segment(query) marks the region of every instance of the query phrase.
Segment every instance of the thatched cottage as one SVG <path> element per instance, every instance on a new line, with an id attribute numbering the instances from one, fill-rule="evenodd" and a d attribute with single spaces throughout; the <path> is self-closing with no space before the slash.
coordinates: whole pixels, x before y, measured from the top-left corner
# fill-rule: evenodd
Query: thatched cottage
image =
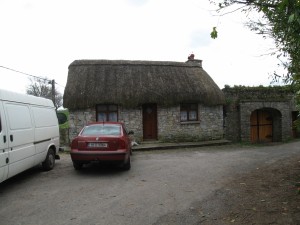
<path id="1" fill-rule="evenodd" d="M 68 108 L 70 113 L 70 139 L 74 137 L 85 124 L 94 121 L 123 121 L 129 130 L 133 130 L 137 141 L 151 140 L 172 141 L 196 141 L 218 139 L 223 139 L 223 111 L 224 97 L 223 93 L 212 79 L 203 69 L 201 60 L 190 59 L 186 62 L 146 61 L 104 60 L 77 60 L 70 64 L 67 83 L 64 94 L 64 107 Z"/>

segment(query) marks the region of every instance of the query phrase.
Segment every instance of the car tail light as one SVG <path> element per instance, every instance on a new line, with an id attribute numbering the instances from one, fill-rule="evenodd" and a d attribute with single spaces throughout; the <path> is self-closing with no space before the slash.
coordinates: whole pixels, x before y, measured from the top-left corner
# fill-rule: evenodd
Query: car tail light
<path id="1" fill-rule="evenodd" d="M 77 149 L 78 147 L 78 143 L 77 139 L 74 139 L 71 143 L 70 147 L 72 148 L 70 149 Z"/>
<path id="2" fill-rule="evenodd" d="M 126 148 L 125 141 L 123 140 L 119 140 L 119 149 L 125 149 Z"/>

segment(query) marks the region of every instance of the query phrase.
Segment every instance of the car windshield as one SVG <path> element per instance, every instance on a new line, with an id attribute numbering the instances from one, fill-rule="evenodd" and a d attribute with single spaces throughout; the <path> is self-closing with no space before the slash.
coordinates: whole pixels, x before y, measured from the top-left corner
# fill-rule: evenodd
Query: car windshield
<path id="1" fill-rule="evenodd" d="M 98 125 L 94 125 L 86 126 L 82 132 L 81 135 L 84 136 L 103 136 L 107 135 L 114 136 L 119 136 L 121 133 L 121 126 L 117 125 L 104 125 L 100 124 Z"/>

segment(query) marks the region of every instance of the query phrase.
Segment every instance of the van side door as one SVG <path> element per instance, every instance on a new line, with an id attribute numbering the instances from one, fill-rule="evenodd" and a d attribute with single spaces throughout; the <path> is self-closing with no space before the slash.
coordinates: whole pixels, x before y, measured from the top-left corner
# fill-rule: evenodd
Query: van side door
<path id="1" fill-rule="evenodd" d="M 34 158 L 35 151 L 34 142 L 34 128 L 30 111 L 29 106 L 26 104 L 11 102 L 3 102 L 3 106 L 7 120 L 8 129 L 7 134 L 8 143 L 9 151 L 9 159 L 8 178 L 9 178 L 21 172 L 34 166 L 35 161 Z"/>
<path id="2" fill-rule="evenodd" d="M 3 106 L 1 100 L 0 102 L 0 183 L 5 180 L 7 179 L 8 173 L 8 165 L 9 161 L 8 154 L 8 149 L 7 130 L 5 116 L 3 109 Z"/>

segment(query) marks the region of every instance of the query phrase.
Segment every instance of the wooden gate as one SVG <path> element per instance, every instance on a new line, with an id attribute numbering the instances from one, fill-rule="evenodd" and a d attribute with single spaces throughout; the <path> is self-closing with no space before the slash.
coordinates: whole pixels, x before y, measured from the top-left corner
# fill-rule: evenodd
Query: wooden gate
<path id="1" fill-rule="evenodd" d="M 251 115 L 251 141 L 254 142 L 272 142 L 273 140 L 273 120 L 272 116 L 270 112 L 266 110 L 255 110 Z"/>
<path id="2" fill-rule="evenodd" d="M 145 104 L 147 105 L 143 105 L 143 139 L 146 140 L 156 140 L 157 138 L 157 108 L 156 104 Z"/>

